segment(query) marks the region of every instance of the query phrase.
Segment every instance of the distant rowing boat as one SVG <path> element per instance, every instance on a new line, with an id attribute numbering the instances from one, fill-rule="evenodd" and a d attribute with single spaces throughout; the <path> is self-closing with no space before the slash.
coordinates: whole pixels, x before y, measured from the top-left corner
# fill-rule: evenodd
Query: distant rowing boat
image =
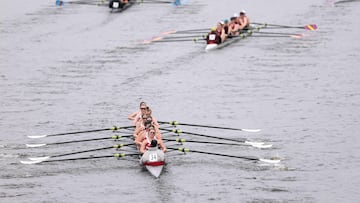
<path id="1" fill-rule="evenodd" d="M 109 3 L 109 7 L 111 10 L 111 12 L 122 12 L 134 5 L 137 1 L 135 0 L 130 0 L 127 4 L 123 5 L 120 1 L 121 0 L 111 0 Z"/>
<path id="2" fill-rule="evenodd" d="M 219 44 L 207 44 L 205 48 L 205 50 L 206 52 L 222 48 L 229 45 L 234 43 L 240 40 L 252 35 L 254 32 L 258 32 L 261 29 L 267 26 L 266 24 L 255 27 L 251 26 L 250 25 L 250 29 L 244 30 L 240 35 L 229 38 L 226 39 L 223 43 Z"/>

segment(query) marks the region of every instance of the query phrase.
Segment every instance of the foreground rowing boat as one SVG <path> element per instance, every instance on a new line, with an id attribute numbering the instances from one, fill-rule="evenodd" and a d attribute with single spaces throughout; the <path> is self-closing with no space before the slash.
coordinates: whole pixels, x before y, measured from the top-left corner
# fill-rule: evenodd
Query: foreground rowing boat
<path id="1" fill-rule="evenodd" d="M 240 35 L 229 38 L 226 39 L 223 43 L 219 44 L 207 44 L 205 48 L 205 50 L 206 52 L 222 48 L 229 45 L 234 43 L 240 40 L 252 35 L 255 32 L 259 32 L 259 30 L 267 26 L 268 25 L 264 24 L 256 27 L 251 26 L 250 29 L 247 30 L 240 34 Z"/>
<path id="2" fill-rule="evenodd" d="M 165 163 L 165 155 L 163 151 L 157 148 L 151 148 L 145 152 L 142 156 L 140 160 L 140 164 L 142 164 L 150 173 L 151 174 L 157 178 L 160 176 L 163 170 Z"/>

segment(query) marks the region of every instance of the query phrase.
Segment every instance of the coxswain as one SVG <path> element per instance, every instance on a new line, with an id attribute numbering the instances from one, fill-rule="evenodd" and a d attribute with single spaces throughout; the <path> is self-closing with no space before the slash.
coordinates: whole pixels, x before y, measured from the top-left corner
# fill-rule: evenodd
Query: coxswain
<path id="1" fill-rule="evenodd" d="M 145 139 L 141 142 L 140 147 L 140 151 L 142 154 L 146 152 L 145 151 L 149 149 L 151 145 L 152 140 L 156 140 L 157 141 L 157 145 L 160 147 L 163 152 L 166 152 L 167 149 L 162 140 L 156 138 L 156 131 L 154 127 L 152 126 L 150 127 L 149 127 L 147 131 L 148 133 Z"/>
<path id="2" fill-rule="evenodd" d="M 156 140 L 154 139 L 153 139 L 150 144 L 150 145 L 146 151 L 144 153 L 140 160 L 140 163 L 147 166 L 155 166 L 164 165 L 165 163 L 165 155 L 163 151 L 159 150 L 158 149 L 158 144 Z"/>
<path id="3" fill-rule="evenodd" d="M 240 14 L 238 19 L 239 19 L 240 26 L 239 29 L 241 30 L 245 30 L 249 28 L 250 24 L 250 20 L 248 16 L 247 17 L 246 12 L 247 11 L 244 10 L 240 11 Z"/>
<path id="4" fill-rule="evenodd" d="M 147 106 L 145 102 L 141 102 L 140 105 L 140 110 L 129 115 L 128 118 L 130 120 L 132 120 L 134 125 L 136 125 L 136 123 L 143 117 L 141 116 L 146 114 Z"/>
<path id="5" fill-rule="evenodd" d="M 211 32 L 209 32 L 206 39 L 208 45 L 209 44 L 221 44 L 221 37 L 219 32 L 218 34 L 216 27 L 212 27 L 211 30 Z"/>

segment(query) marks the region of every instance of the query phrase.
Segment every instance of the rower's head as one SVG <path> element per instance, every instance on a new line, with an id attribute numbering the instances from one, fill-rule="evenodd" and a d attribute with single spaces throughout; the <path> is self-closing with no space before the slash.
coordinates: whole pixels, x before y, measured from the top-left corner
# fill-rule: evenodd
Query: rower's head
<path id="1" fill-rule="evenodd" d="M 237 18 L 233 16 L 233 17 L 230 18 L 231 22 L 235 22 Z"/>
<path id="2" fill-rule="evenodd" d="M 217 28 L 216 27 L 212 27 L 211 30 L 213 32 L 215 32 Z"/>
<path id="3" fill-rule="evenodd" d="M 149 116 L 153 115 L 152 114 L 152 110 L 148 107 L 147 106 L 146 114 Z"/>
<path id="4" fill-rule="evenodd" d="M 240 14 L 240 16 L 246 15 L 246 11 L 245 10 L 241 10 L 239 14 Z"/>
<path id="5" fill-rule="evenodd" d="M 224 22 L 223 21 L 219 21 L 217 25 L 217 29 L 222 29 L 224 24 Z"/>
<path id="6" fill-rule="evenodd" d="M 145 102 L 141 102 L 140 105 L 140 109 L 143 115 L 144 114 L 146 113 L 147 106 Z"/>
<path id="7" fill-rule="evenodd" d="M 149 129 L 149 136 L 151 139 L 155 137 L 156 133 L 156 131 L 154 127 L 153 127 Z"/>
<path id="8" fill-rule="evenodd" d="M 226 18 L 223 22 L 225 23 L 223 24 L 228 24 L 229 22 L 228 18 L 227 20 Z"/>

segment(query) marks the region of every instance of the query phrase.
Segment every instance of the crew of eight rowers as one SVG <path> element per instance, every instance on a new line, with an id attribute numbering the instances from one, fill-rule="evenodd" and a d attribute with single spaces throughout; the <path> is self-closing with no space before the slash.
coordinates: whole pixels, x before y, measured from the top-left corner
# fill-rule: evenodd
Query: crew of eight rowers
<path id="1" fill-rule="evenodd" d="M 212 28 L 211 27 L 211 32 L 209 32 L 206 39 L 208 45 L 209 44 L 220 44 L 224 42 L 227 38 L 230 38 L 234 36 L 238 36 L 242 31 L 248 29 L 248 28 L 250 24 L 250 20 L 248 16 L 246 14 L 246 10 L 241 10 L 238 16 L 237 12 L 232 18 L 231 16 L 230 21 L 227 19 L 223 21 L 218 22 L 217 26 Z"/>
<path id="2" fill-rule="evenodd" d="M 147 105 L 145 102 L 141 102 L 140 105 L 140 110 L 129 115 L 128 119 L 133 121 L 133 123 L 135 126 L 134 137 L 134 141 L 138 148 L 141 153 L 143 153 L 148 149 L 151 147 L 157 147 L 155 146 L 151 146 L 155 144 L 158 148 L 159 146 L 164 153 L 167 149 L 163 142 L 161 133 L 159 129 L 159 125 L 157 121 L 153 116 L 152 118 L 152 111 Z M 152 141 L 155 140 L 156 142 Z"/>

